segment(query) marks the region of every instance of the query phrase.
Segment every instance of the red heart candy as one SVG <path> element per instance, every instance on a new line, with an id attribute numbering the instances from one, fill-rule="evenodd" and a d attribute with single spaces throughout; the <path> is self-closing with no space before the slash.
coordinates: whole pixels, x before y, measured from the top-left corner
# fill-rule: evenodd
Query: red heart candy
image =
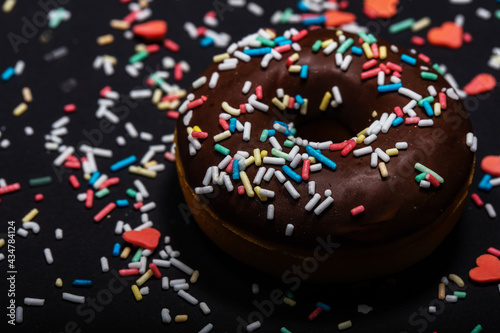
<path id="1" fill-rule="evenodd" d="M 344 12 L 336 10 L 329 10 L 325 12 L 326 20 L 325 25 L 328 27 L 337 27 L 342 25 L 351 23 L 356 21 L 356 15 L 352 14 L 353 13 Z"/>
<path id="2" fill-rule="evenodd" d="M 469 275 L 471 279 L 477 282 L 483 282 L 481 283 L 500 281 L 500 260 L 496 257 L 489 254 L 485 254 L 478 257 L 476 261 L 477 267 L 470 270 Z"/>
<path id="3" fill-rule="evenodd" d="M 463 90 L 469 95 L 473 95 L 483 93 L 488 91 L 493 90 L 496 85 L 496 78 L 489 74 L 483 73 L 479 74 L 471 80 L 471 82 L 466 85 Z"/>
<path id="4" fill-rule="evenodd" d="M 427 37 L 428 41 L 433 45 L 438 46 L 449 47 L 447 48 L 457 49 L 461 47 L 463 42 L 463 31 L 462 27 L 458 25 L 453 22 L 444 22 L 441 27 L 436 27 L 429 30 Z"/>
<path id="5" fill-rule="evenodd" d="M 397 12 L 397 5 L 399 4 L 399 0 L 364 0 L 364 6 L 363 11 L 365 15 L 372 19 L 379 18 L 390 18 L 394 16 Z"/>
<path id="6" fill-rule="evenodd" d="M 489 174 L 493 176 L 500 176 L 500 156 L 491 155 L 483 158 L 481 164 L 481 168 L 484 172 Z"/>
<path id="7" fill-rule="evenodd" d="M 167 31 L 167 23 L 161 19 L 152 21 L 136 25 L 132 29 L 135 35 L 148 39 L 153 40 L 157 40 L 162 39 L 165 35 Z"/>
<path id="8" fill-rule="evenodd" d="M 125 232 L 122 236 L 124 240 L 130 243 L 153 251 L 158 245 L 161 234 L 159 231 L 153 228 L 147 228 L 139 231 L 133 230 Z"/>

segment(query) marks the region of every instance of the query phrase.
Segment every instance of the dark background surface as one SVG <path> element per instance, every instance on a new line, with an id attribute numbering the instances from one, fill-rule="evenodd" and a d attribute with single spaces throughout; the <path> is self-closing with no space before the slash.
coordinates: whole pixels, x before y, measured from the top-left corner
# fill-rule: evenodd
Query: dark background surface
<path id="1" fill-rule="evenodd" d="M 94 116 L 100 89 L 107 85 L 124 95 L 142 84 L 147 72 L 143 70 L 139 79 L 132 79 L 123 70 L 138 41 L 124 39 L 122 33 L 109 28 L 110 19 L 124 17 L 128 12 L 127 6 L 115 1 L 64 1 L 64 7 L 72 12 L 72 18 L 58 26 L 49 44 L 41 44 L 38 38 L 47 27 L 38 28 L 16 54 L 8 40 L 9 31 L 21 36 L 25 20 L 32 22 L 44 9 L 36 2 L 20 2 L 10 14 L 0 13 L 0 70 L 13 66 L 19 58 L 26 62 L 25 74 L 0 83 L 0 131 L 12 143 L 10 148 L 0 151 L 0 176 L 9 183 L 20 182 L 22 189 L 18 193 L 0 196 L 0 236 L 5 238 L 8 220 L 21 225 L 21 218 L 32 208 L 38 208 L 40 213 L 35 220 L 42 226 L 39 234 L 16 238 L 16 303 L 21 306 L 24 297 L 46 298 L 45 307 L 24 307 L 24 321 L 16 330 L 35 332 L 159 331 L 176 332 L 196 332 L 210 322 L 215 326 L 213 332 L 238 332 L 242 322 L 262 320 L 261 332 L 278 332 L 283 325 L 293 332 L 336 332 L 338 323 L 351 319 L 354 324 L 349 332 L 469 332 L 480 323 L 486 332 L 498 332 L 500 328 L 498 313 L 500 298 L 497 283 L 480 285 L 468 280 L 468 271 L 475 266 L 475 259 L 491 246 L 500 248 L 500 227 L 497 220 L 490 220 L 484 209 L 478 209 L 469 201 L 457 226 L 440 247 L 427 259 L 408 270 L 390 277 L 351 285 L 333 286 L 313 286 L 303 282 L 294 293 L 297 306 L 269 305 L 270 294 L 276 289 L 284 291 L 295 286 L 241 265 L 214 246 L 201 232 L 187 212 L 178 183 L 174 164 L 165 161 L 167 170 L 153 180 L 142 178 L 158 207 L 148 215 L 156 228 L 172 238 L 171 245 L 182 254 L 179 259 L 201 272 L 199 281 L 189 289 L 190 293 L 210 306 L 212 313 L 206 317 L 198 308 L 182 300 L 172 290 L 162 291 L 160 280 L 147 281 L 151 293 L 137 303 L 129 289 L 135 279 L 124 279 L 121 285 L 112 272 L 125 267 L 127 261 L 110 256 L 114 243 L 123 241 L 114 232 L 115 222 L 120 219 L 134 227 L 140 224 L 140 214 L 132 208 L 116 209 L 109 218 L 96 225 L 91 218 L 111 200 L 124 198 L 135 177 L 122 170 L 118 175 L 122 181 L 107 198 L 95 201 L 93 210 L 88 210 L 74 198 L 86 188 L 80 171 L 74 172 L 84 187 L 74 191 L 68 183 L 69 171 L 59 175 L 51 163 L 58 154 L 44 150 L 44 134 L 49 133 L 51 123 L 64 115 L 63 106 L 68 103 L 76 103 L 78 110 L 70 115 L 69 134 L 63 138 L 65 144 L 76 146 L 89 139 L 85 133 L 96 133 L 100 123 Z M 486 66 L 493 47 L 500 45 L 496 36 L 500 30 L 500 21 L 494 18 L 485 22 L 473 14 L 480 4 L 493 11 L 500 6 L 493 1 L 454 6 L 442 1 L 402 1 L 399 14 L 391 20 L 370 21 L 362 14 L 360 1 L 352 1 L 348 10 L 357 14 L 359 24 L 367 24 L 376 35 L 410 48 L 411 31 L 389 36 L 387 27 L 392 23 L 407 18 L 431 17 L 433 26 L 453 20 L 457 14 L 465 15 L 465 29 L 475 39 L 458 50 L 441 49 L 427 45 L 416 49 L 430 56 L 433 61 L 446 64 L 462 87 L 478 73 L 490 72 L 499 80 L 500 74 Z M 202 49 L 197 41 L 190 40 L 181 26 L 188 20 L 201 26 L 204 13 L 215 8 L 212 1 L 157 1 L 151 3 L 154 19 L 165 19 L 169 25 L 167 37 L 179 43 L 182 51 L 174 54 L 164 49 L 146 59 L 145 65 L 159 70 L 162 57 L 170 55 L 178 61 L 185 60 L 192 66 L 180 85 L 187 88 L 220 49 Z M 158 144 L 162 135 L 173 132 L 175 124 L 147 100 L 129 108 L 125 119 L 102 138 L 94 135 L 95 145 L 115 151 L 112 159 L 97 158 L 99 170 L 107 170 L 113 162 L 133 154 L 141 158 L 150 144 Z M 478 163 L 485 155 L 499 155 L 498 125 L 500 99 L 497 87 L 492 93 L 468 98 L 466 102 L 479 143 Z M 242 7 L 223 13 L 223 20 L 215 30 L 230 33 L 235 41 L 263 26 L 270 26 L 269 18 L 275 10 L 296 6 L 294 1 L 257 1 L 267 11 L 262 18 L 255 17 Z M 437 286 L 441 277 L 453 272 L 465 279 L 467 298 L 455 304 L 437 302 Z M 115 76 L 105 77 L 102 70 L 92 70 L 92 62 L 97 54 L 109 54 L 118 57 Z M 22 117 L 14 117 L 11 112 L 22 100 L 21 90 L 25 85 L 31 88 L 35 99 Z M 123 126 L 126 121 L 132 121 L 138 130 L 154 133 L 154 140 L 150 143 L 127 137 Z M 88 304 L 79 310 L 77 305 L 61 300 L 62 291 L 99 299 L 94 306 Z M 172 315 L 189 314 L 187 323 L 161 324 L 160 310 L 168 307 Z M 63 45 L 69 48 L 69 56 L 49 64 L 43 60 L 43 54 Z M 307 318 L 318 300 L 331 305 L 332 311 L 321 314 L 312 324 Z M 51 174 L 54 182 L 41 188 L 29 188 L 28 179 Z M 0 263 L 0 299 L 5 300 L 7 260 Z M 480 194 L 484 201 L 493 203 L 500 212 L 498 189 Z M 95 38 L 108 33 L 115 35 L 115 43 L 103 47 L 96 45 Z M 79 85 L 69 93 L 63 93 L 59 84 L 69 78 L 75 78 Z M 71 287 L 74 278 L 93 279 L 93 287 L 86 289 Z M 174 268 L 161 270 L 171 279 L 188 277 Z M 101 273 L 99 259 L 102 255 L 108 257 L 111 272 Z M 42 252 L 45 247 L 51 248 L 55 264 L 47 265 Z M 367 315 L 356 312 L 359 304 L 369 304 L 375 309 Z M 118 147 L 114 141 L 117 135 L 126 136 L 127 147 Z M 482 173 L 477 167 L 471 191 L 476 191 Z M 64 229 L 64 240 L 56 241 L 54 235 L 55 228 Z M 24 126 L 33 126 L 36 135 L 30 137 L 24 136 Z M 438 305 L 438 314 L 428 316 L 426 310 L 429 305 Z M 36 193 L 43 193 L 46 199 L 40 203 L 33 202 Z M 252 283 L 259 283 L 260 291 L 256 296 L 251 293 Z M 53 285 L 58 276 L 65 282 L 61 290 Z M 1 327 L 8 327 L 3 313 Z M 287 26 L 280 25 L 276 28 L 282 32 Z M 7 255 L 5 245 L 0 251 Z M 6 301 L 0 306 L 5 312 Z M 156 160 L 164 162 L 158 153 Z M 417 35 L 425 36 L 427 29 Z"/>

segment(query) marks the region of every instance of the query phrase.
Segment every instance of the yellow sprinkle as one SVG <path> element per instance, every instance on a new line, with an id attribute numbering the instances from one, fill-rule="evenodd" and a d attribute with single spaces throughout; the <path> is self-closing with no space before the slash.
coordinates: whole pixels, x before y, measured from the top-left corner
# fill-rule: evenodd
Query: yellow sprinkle
<path id="1" fill-rule="evenodd" d="M 261 157 L 260 150 L 259 148 L 255 148 L 253 152 L 254 152 L 255 165 L 257 166 L 261 166 L 262 161 Z"/>
<path id="2" fill-rule="evenodd" d="M 13 115 L 16 116 L 16 117 L 21 115 L 27 110 L 28 106 L 26 103 L 22 102 L 13 110 Z"/>
<path id="3" fill-rule="evenodd" d="M 300 59 L 300 57 L 298 53 L 295 53 L 290 56 L 290 57 L 293 61 L 294 63 Z"/>
<path id="4" fill-rule="evenodd" d="M 301 105 L 300 109 L 300 113 L 301 115 L 305 115 L 307 114 L 308 100 L 309 99 L 304 99 L 304 104 Z"/>
<path id="5" fill-rule="evenodd" d="M 240 171 L 239 174 L 244 187 L 248 197 L 254 197 L 255 194 L 253 190 L 249 179 L 245 171 Z"/>
<path id="6" fill-rule="evenodd" d="M 334 40 L 333 39 L 330 39 L 323 41 L 321 45 L 322 48 L 325 48 L 334 42 Z"/>
<path id="7" fill-rule="evenodd" d="M 131 251 L 131 248 L 127 246 L 127 247 L 124 248 L 121 253 L 120 256 L 121 259 L 126 259 L 129 255 Z"/>
<path id="8" fill-rule="evenodd" d="M 29 222 L 33 221 L 34 217 L 36 217 L 37 216 L 39 212 L 38 209 L 34 208 L 27 214 L 22 218 L 22 222 Z"/>
<path id="9" fill-rule="evenodd" d="M 227 130 L 223 132 L 218 134 L 213 137 L 214 141 L 215 142 L 219 142 L 224 140 L 230 137 L 231 137 L 231 132 L 228 130 Z"/>
<path id="10" fill-rule="evenodd" d="M 330 100 L 332 96 L 332 94 L 331 93 L 327 91 L 324 95 L 321 103 L 319 107 L 320 110 L 325 112 L 329 104 Z"/>
<path id="11" fill-rule="evenodd" d="M 268 28 L 265 29 L 265 31 L 271 36 L 271 40 L 272 39 L 276 38 L 276 34 L 275 31 L 272 30 Z"/>
<path id="12" fill-rule="evenodd" d="M 230 58 L 230 54 L 226 52 L 227 53 L 224 53 L 213 56 L 213 62 L 215 63 L 219 63 L 225 60 Z"/>
<path id="13" fill-rule="evenodd" d="M 439 103 L 435 103 L 434 106 L 434 115 L 436 116 L 440 116 L 441 114 L 441 104 Z"/>
<path id="14" fill-rule="evenodd" d="M 90 180 L 91 176 L 91 175 L 87 173 L 83 175 L 85 176 L 83 177 L 86 181 Z"/>
<path id="15" fill-rule="evenodd" d="M 456 283 L 458 287 L 464 287 L 464 282 L 458 275 L 454 274 L 449 274 L 448 279 Z"/>
<path id="16" fill-rule="evenodd" d="M 174 319 L 174 321 L 179 323 L 182 322 L 186 322 L 188 319 L 188 315 L 176 315 Z"/>
<path id="17" fill-rule="evenodd" d="M 171 101 L 170 104 L 170 108 L 175 110 L 176 109 L 179 107 L 181 102 L 179 101 L 181 100 L 173 100 L 175 101 Z"/>
<path id="18" fill-rule="evenodd" d="M 63 282 L 61 278 L 57 278 L 55 284 L 57 287 L 61 288 L 63 286 Z"/>
<path id="19" fill-rule="evenodd" d="M 2 248 L 5 244 L 5 239 L 4 238 L 0 238 L 0 248 Z"/>
<path id="20" fill-rule="evenodd" d="M 296 301 L 290 298 L 286 297 L 284 297 L 283 302 L 288 305 L 292 307 L 296 305 Z"/>
<path id="21" fill-rule="evenodd" d="M 338 324 L 338 330 L 344 330 L 352 327 L 352 322 L 349 320 Z"/>
<path id="22" fill-rule="evenodd" d="M 315 157 L 310 156 L 308 159 L 311 161 L 311 164 L 315 164 L 317 162 Z"/>
<path id="23" fill-rule="evenodd" d="M 245 167 L 248 167 L 255 162 L 255 157 L 253 156 L 251 156 L 246 159 L 245 160 Z"/>
<path id="24" fill-rule="evenodd" d="M 399 151 L 398 150 L 397 148 L 391 148 L 389 149 L 388 149 L 384 152 L 389 156 L 397 156 Z"/>
<path id="25" fill-rule="evenodd" d="M 357 144 L 361 144 L 364 140 L 366 138 L 365 135 L 361 134 L 362 135 L 357 136 L 356 141 Z"/>
<path id="26" fill-rule="evenodd" d="M 156 178 L 157 174 L 156 171 L 144 169 L 144 168 L 136 166 L 130 166 L 128 170 L 129 170 L 130 173 L 136 174 L 151 178 Z"/>
<path id="27" fill-rule="evenodd" d="M 114 41 L 114 36 L 110 34 L 106 34 L 106 35 L 99 36 L 97 39 L 97 44 L 101 46 L 107 45 L 113 43 Z"/>
<path id="28" fill-rule="evenodd" d="M 160 102 L 157 104 L 157 108 L 160 110 L 173 109 L 171 106 L 171 102 L 169 101 L 162 101 L 164 102 Z"/>
<path id="29" fill-rule="evenodd" d="M 379 59 L 381 60 L 385 60 L 387 57 L 387 47 L 385 46 L 380 46 L 379 49 Z"/>
<path id="30" fill-rule="evenodd" d="M 422 30 L 429 26 L 431 23 L 431 19 L 428 17 L 424 17 L 414 23 L 411 28 L 412 31 L 415 32 Z"/>
<path id="31" fill-rule="evenodd" d="M 109 55 L 103 55 L 103 57 L 102 57 L 104 61 L 108 61 L 109 62 L 113 65 L 116 65 L 117 63 L 117 58 L 113 56 Z"/>
<path id="32" fill-rule="evenodd" d="M 359 132 L 356 136 L 361 136 L 362 135 L 366 136 L 366 132 L 368 128 L 368 127 Z"/>
<path id="33" fill-rule="evenodd" d="M 380 162 L 378 166 L 379 166 L 380 173 L 383 178 L 389 177 L 388 176 L 388 171 L 385 163 L 384 162 Z"/>
<path id="34" fill-rule="evenodd" d="M 337 30 L 336 31 L 336 35 L 337 37 L 343 35 L 343 31 L 339 29 Z"/>
<path id="35" fill-rule="evenodd" d="M 285 94 L 283 98 L 283 103 L 285 107 L 285 109 L 288 105 L 290 100 L 290 96 L 286 94 Z"/>
<path id="36" fill-rule="evenodd" d="M 230 114 L 231 115 L 236 117 L 240 115 L 240 109 L 238 109 L 231 107 L 228 103 L 224 101 L 221 106 L 222 106 L 223 110 Z"/>
<path id="37" fill-rule="evenodd" d="M 365 42 L 365 43 L 362 44 L 363 52 L 364 50 L 367 59 L 372 59 L 373 57 L 373 53 L 371 49 L 369 44 Z"/>
<path id="38" fill-rule="evenodd" d="M 188 126 L 186 129 L 188 135 L 189 135 L 193 132 L 193 128 Z"/>
<path id="39" fill-rule="evenodd" d="M 438 288 L 438 299 L 443 300 L 444 300 L 446 295 L 445 284 L 443 283 L 439 283 Z"/>
<path id="40" fill-rule="evenodd" d="M 272 103 L 279 109 L 283 111 L 286 107 L 284 103 L 280 101 L 277 97 L 275 97 L 272 99 Z"/>
<path id="41" fill-rule="evenodd" d="M 2 8 L 3 12 L 7 13 L 11 12 L 14 7 L 16 3 L 16 0 L 6 0 L 3 5 Z"/>
<path id="42" fill-rule="evenodd" d="M 139 0 L 139 4 L 142 9 L 147 8 L 149 5 L 149 1 L 145 0 Z"/>
<path id="43" fill-rule="evenodd" d="M 22 92 L 23 98 L 26 103 L 31 103 L 33 99 L 32 97 L 32 93 L 29 87 L 24 87 L 22 90 Z"/>
<path id="44" fill-rule="evenodd" d="M 159 163 L 155 160 L 152 160 L 144 164 L 144 167 L 147 169 L 152 167 L 153 166 L 159 165 L 157 164 Z"/>
<path id="45" fill-rule="evenodd" d="M 135 52 L 139 52 L 147 50 L 146 49 L 146 45 L 141 43 L 137 44 L 136 43 L 135 49 L 134 47 Z"/>
<path id="46" fill-rule="evenodd" d="M 136 280 L 136 285 L 140 287 L 141 286 L 147 281 L 154 275 L 151 269 L 148 269 L 141 277 Z"/>
<path id="47" fill-rule="evenodd" d="M 266 150 L 262 150 L 260 154 L 261 156 L 261 158 L 267 157 L 268 155 L 268 151 Z"/>
<path id="48" fill-rule="evenodd" d="M 136 300 L 137 301 L 141 301 L 142 299 L 143 298 L 137 285 L 133 285 L 131 288 L 131 289 Z"/>
<path id="49" fill-rule="evenodd" d="M 126 21 L 118 20 L 112 20 L 110 21 L 110 25 L 113 29 L 122 30 L 126 30 L 130 28 L 130 24 Z"/>
<path id="50" fill-rule="evenodd" d="M 301 70 L 301 66 L 299 65 L 291 65 L 288 69 L 289 72 L 292 73 L 299 73 Z"/>
<path id="51" fill-rule="evenodd" d="M 198 126 L 194 126 L 193 129 L 193 131 L 200 132 L 202 132 L 201 128 Z"/>
<path id="52" fill-rule="evenodd" d="M 157 104 L 160 103 L 162 95 L 162 90 L 158 88 L 157 90 L 156 88 L 153 94 L 152 101 L 153 104 Z"/>
<path id="53" fill-rule="evenodd" d="M 261 201 L 266 202 L 268 198 L 266 196 L 262 196 L 260 195 L 260 191 L 261 187 L 260 186 L 256 186 L 255 185 L 254 190 L 260 200 Z"/>
<path id="54" fill-rule="evenodd" d="M 194 270 L 190 278 L 190 283 L 192 284 L 196 283 L 199 277 L 199 273 L 200 274 L 198 270 Z"/>
<path id="55" fill-rule="evenodd" d="M 373 117 L 371 118 L 376 118 L 378 115 L 377 111 L 374 110 L 371 115 Z"/>

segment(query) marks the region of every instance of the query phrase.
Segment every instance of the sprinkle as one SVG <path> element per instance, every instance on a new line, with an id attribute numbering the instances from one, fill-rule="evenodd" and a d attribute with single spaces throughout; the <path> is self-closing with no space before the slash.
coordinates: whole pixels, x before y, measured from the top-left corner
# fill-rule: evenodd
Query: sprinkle
<path id="1" fill-rule="evenodd" d="M 287 175 L 291 178 L 296 182 L 298 183 L 302 182 L 302 177 L 293 171 L 289 166 L 285 165 L 284 164 L 282 168 L 286 175 Z"/>
<path id="2" fill-rule="evenodd" d="M 230 151 L 228 148 L 224 147 L 221 145 L 217 143 L 216 145 L 215 143 L 214 149 L 218 152 L 224 155 L 229 155 Z"/>
<path id="3" fill-rule="evenodd" d="M 413 66 L 415 66 L 416 62 L 416 58 L 414 58 L 406 54 L 402 54 L 401 56 L 401 60 L 404 62 Z"/>
<path id="4" fill-rule="evenodd" d="M 486 203 L 485 206 L 485 208 L 489 217 L 492 219 L 495 219 L 497 215 L 496 216 L 496 212 L 494 208 L 491 203 Z"/>
<path id="5" fill-rule="evenodd" d="M 344 54 L 354 43 L 354 40 L 351 38 L 349 38 L 343 42 L 339 47 L 336 52 L 340 54 Z"/>
<path id="6" fill-rule="evenodd" d="M 351 212 L 352 216 L 355 216 L 364 212 L 365 210 L 364 206 L 362 205 L 356 207 L 352 209 L 351 208 Z"/>
<path id="7" fill-rule="evenodd" d="M 109 214 L 116 208 L 116 204 L 112 202 L 106 206 L 97 214 L 94 217 L 94 221 L 96 222 L 100 222 L 103 218 Z"/>
<path id="8" fill-rule="evenodd" d="M 45 261 L 46 259 L 47 264 L 51 265 L 54 261 L 51 250 L 49 249 L 51 248 L 45 248 L 44 251 Z"/>
<path id="9" fill-rule="evenodd" d="M 448 279 L 456 283 L 458 287 L 464 287 L 464 282 L 458 275 L 454 274 L 449 274 Z"/>
<path id="10" fill-rule="evenodd" d="M 393 24 L 389 26 L 389 31 L 391 34 L 395 34 L 403 31 L 412 28 L 415 23 L 415 21 L 413 18 L 409 18 L 404 20 Z"/>
<path id="11" fill-rule="evenodd" d="M 246 326 L 246 329 L 248 332 L 252 332 L 256 330 L 261 327 L 261 325 L 260 321 L 256 321 Z"/>
<path id="12" fill-rule="evenodd" d="M 24 298 L 24 304 L 30 306 L 43 306 L 45 302 L 45 299 L 33 298 L 28 297 Z"/>
<path id="13" fill-rule="evenodd" d="M 427 80 L 436 81 L 438 76 L 437 74 L 428 72 L 421 72 L 421 78 Z"/>
<path id="14" fill-rule="evenodd" d="M 292 197 L 293 199 L 297 199 L 301 196 L 300 195 L 295 188 L 291 183 L 290 181 L 286 181 L 284 184 L 284 185 L 288 192 Z M 276 172 L 277 177 L 278 176 L 278 172 Z"/>
<path id="15" fill-rule="evenodd" d="M 34 218 L 39 214 L 39 210 L 35 208 L 29 212 L 22 218 L 22 222 L 28 222 L 33 221 Z"/>
<path id="16" fill-rule="evenodd" d="M 473 333 L 480 333 L 483 329 L 481 325 L 479 324 L 470 332 Z"/>
<path id="17" fill-rule="evenodd" d="M 334 199 L 330 196 L 329 195 L 314 211 L 314 213 L 317 215 L 319 215 L 327 208 L 333 203 Z"/>
<path id="18" fill-rule="evenodd" d="M 393 83 L 395 84 L 390 84 L 378 86 L 377 88 L 379 92 L 387 92 L 398 91 L 401 87 L 402 89 L 402 83 Z"/>
<path id="19" fill-rule="evenodd" d="M 432 170 L 419 163 L 416 163 L 414 167 L 417 170 L 421 172 L 429 173 L 436 178 L 439 182 L 439 183 L 443 183 L 444 181 L 444 179 L 438 174 Z"/>
<path id="20" fill-rule="evenodd" d="M 92 281 L 90 280 L 75 279 L 72 284 L 73 286 L 82 287 L 88 287 L 92 286 Z"/>
<path id="21" fill-rule="evenodd" d="M 384 178 L 388 177 L 388 173 L 386 165 L 384 162 L 380 162 L 378 165 L 380 172 L 381 176 Z"/>
<path id="22" fill-rule="evenodd" d="M 458 301 L 458 297 L 454 295 L 446 295 L 445 300 L 450 303 L 454 303 Z"/>
<path id="23" fill-rule="evenodd" d="M 336 168 L 336 164 L 331 160 L 326 157 L 317 151 L 309 145 L 307 145 L 306 148 L 307 153 L 311 156 L 317 159 L 317 160 L 333 170 L 337 169 Z"/>
<path id="24" fill-rule="evenodd" d="M 475 193 L 473 193 L 472 195 L 471 193 L 471 198 L 474 202 L 477 207 L 483 207 L 484 205 L 484 203 L 479 196 Z"/>
<path id="25" fill-rule="evenodd" d="M 349 320 L 338 324 L 338 330 L 344 330 L 352 327 L 352 323 L 351 320 Z"/>
<path id="26" fill-rule="evenodd" d="M 137 301 L 141 301 L 143 297 L 137 285 L 133 284 L 131 288 L 133 294 L 136 300 Z"/>
<path id="27" fill-rule="evenodd" d="M 52 182 L 52 177 L 50 176 L 44 176 L 46 177 L 33 178 L 28 181 L 30 187 L 36 187 L 46 185 Z"/>

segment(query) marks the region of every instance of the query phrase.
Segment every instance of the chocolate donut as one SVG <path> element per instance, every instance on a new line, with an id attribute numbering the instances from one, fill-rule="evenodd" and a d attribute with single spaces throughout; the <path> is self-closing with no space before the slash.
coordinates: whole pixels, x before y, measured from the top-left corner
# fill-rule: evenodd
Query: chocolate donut
<path id="1" fill-rule="evenodd" d="M 293 29 L 276 38 L 272 31 L 262 30 L 230 47 L 227 53 L 215 56 L 214 61 L 193 85 L 190 95 L 178 110 L 181 114 L 176 130 L 177 169 L 182 190 L 196 220 L 203 231 L 221 248 L 243 262 L 275 275 L 288 274 L 294 265 L 308 267 L 307 281 L 338 282 L 368 279 L 392 273 L 408 267 L 430 254 L 451 230 L 461 214 L 472 178 L 475 154 L 466 137 L 472 130 L 467 113 L 455 90 L 447 83 L 439 66 L 432 65 L 427 57 L 363 33 L 353 34 L 338 30 L 322 29 L 297 31 Z"/>

